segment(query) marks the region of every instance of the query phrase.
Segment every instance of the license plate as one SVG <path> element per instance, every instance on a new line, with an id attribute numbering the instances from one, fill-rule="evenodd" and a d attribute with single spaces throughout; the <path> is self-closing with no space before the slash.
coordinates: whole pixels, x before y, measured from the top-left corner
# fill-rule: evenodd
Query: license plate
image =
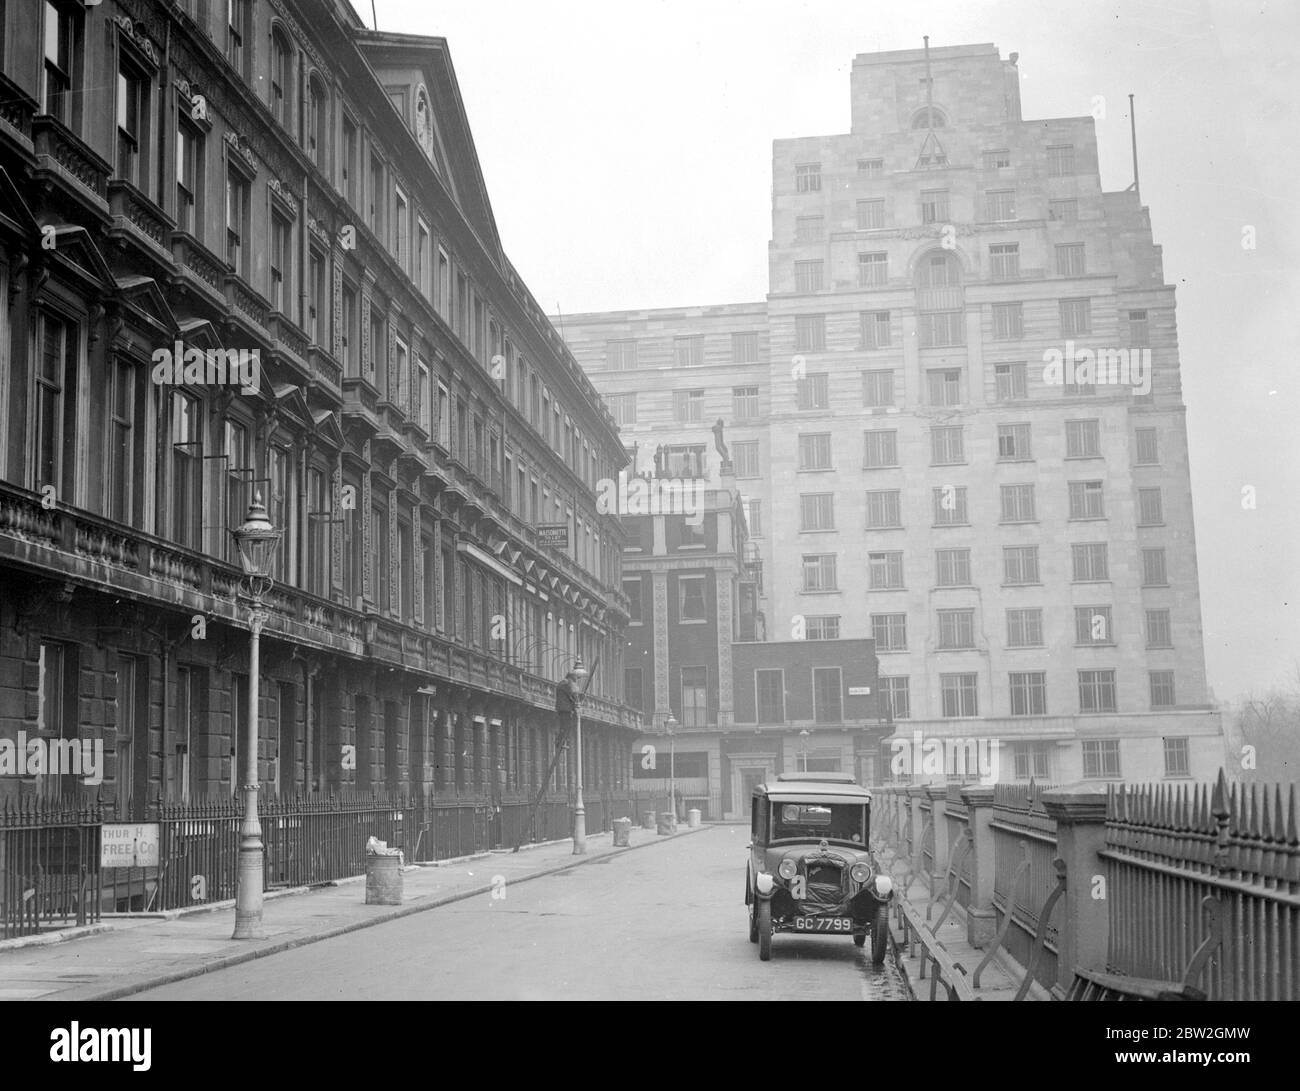
<path id="1" fill-rule="evenodd" d="M 852 920 L 848 917 L 796 917 L 794 923 L 795 931 L 818 932 L 830 932 L 843 933 L 852 931 Z"/>

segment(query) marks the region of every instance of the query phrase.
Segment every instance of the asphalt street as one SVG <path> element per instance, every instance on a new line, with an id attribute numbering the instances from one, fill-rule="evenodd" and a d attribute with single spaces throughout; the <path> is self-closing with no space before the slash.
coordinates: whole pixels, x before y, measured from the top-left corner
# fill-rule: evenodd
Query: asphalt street
<path id="1" fill-rule="evenodd" d="M 881 969 L 870 965 L 869 948 L 857 949 L 848 937 L 776 936 L 771 961 L 763 964 L 748 937 L 743 892 L 749 830 L 742 826 L 724 826 L 602 859 L 564 873 L 523 883 L 502 883 L 487 894 L 139 994 L 130 999 L 156 1000 L 507 999 L 534 1000 L 793 999 L 906 1000 L 906 989 L 892 959 Z M 472 865 L 487 872 L 493 861 L 485 858 Z"/>

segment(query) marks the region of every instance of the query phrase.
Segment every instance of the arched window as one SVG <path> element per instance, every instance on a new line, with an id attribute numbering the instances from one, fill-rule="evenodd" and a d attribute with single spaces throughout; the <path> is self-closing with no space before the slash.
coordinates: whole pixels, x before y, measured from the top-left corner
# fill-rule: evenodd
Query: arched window
<path id="1" fill-rule="evenodd" d="M 308 109 L 306 121 L 305 148 L 312 161 L 319 167 L 324 166 L 324 154 L 327 142 L 328 109 L 325 88 L 318 75 L 314 73 L 309 80 Z"/>
<path id="2" fill-rule="evenodd" d="M 288 96 L 292 87 L 292 49 L 290 43 L 278 26 L 272 32 L 272 57 L 270 85 L 270 107 L 277 122 L 282 126 L 287 126 L 291 115 Z"/>
<path id="3" fill-rule="evenodd" d="M 922 108 L 913 116 L 911 129 L 942 128 L 946 127 L 946 118 L 942 111 L 936 108 Z"/>
<path id="4" fill-rule="evenodd" d="M 433 133 L 431 109 L 427 94 L 422 86 L 417 93 L 415 108 L 415 131 L 419 144 L 428 158 L 433 159 Z"/>

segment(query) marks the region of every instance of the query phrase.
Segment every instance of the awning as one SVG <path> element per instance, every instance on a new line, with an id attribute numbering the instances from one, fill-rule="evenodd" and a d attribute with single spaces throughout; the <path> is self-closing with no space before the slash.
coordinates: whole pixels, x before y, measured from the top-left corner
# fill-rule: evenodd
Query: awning
<path id="1" fill-rule="evenodd" d="M 523 581 L 519 576 L 488 553 L 471 543 L 464 541 L 458 541 L 457 546 L 458 551 L 467 554 L 481 564 L 490 569 L 517 586 L 523 586 Z"/>

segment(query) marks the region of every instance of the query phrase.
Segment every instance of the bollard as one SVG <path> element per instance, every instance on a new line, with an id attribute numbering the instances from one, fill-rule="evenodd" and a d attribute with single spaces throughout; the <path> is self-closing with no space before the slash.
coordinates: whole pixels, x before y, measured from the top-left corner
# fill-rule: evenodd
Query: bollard
<path id="1" fill-rule="evenodd" d="M 694 808 L 687 811 L 687 823 L 689 828 L 697 828 L 701 826 L 701 811 Z"/>
<path id="2" fill-rule="evenodd" d="M 630 818 L 619 818 L 614 820 L 613 825 L 613 845 L 616 847 L 628 847 L 630 844 L 630 834 L 632 823 Z"/>

